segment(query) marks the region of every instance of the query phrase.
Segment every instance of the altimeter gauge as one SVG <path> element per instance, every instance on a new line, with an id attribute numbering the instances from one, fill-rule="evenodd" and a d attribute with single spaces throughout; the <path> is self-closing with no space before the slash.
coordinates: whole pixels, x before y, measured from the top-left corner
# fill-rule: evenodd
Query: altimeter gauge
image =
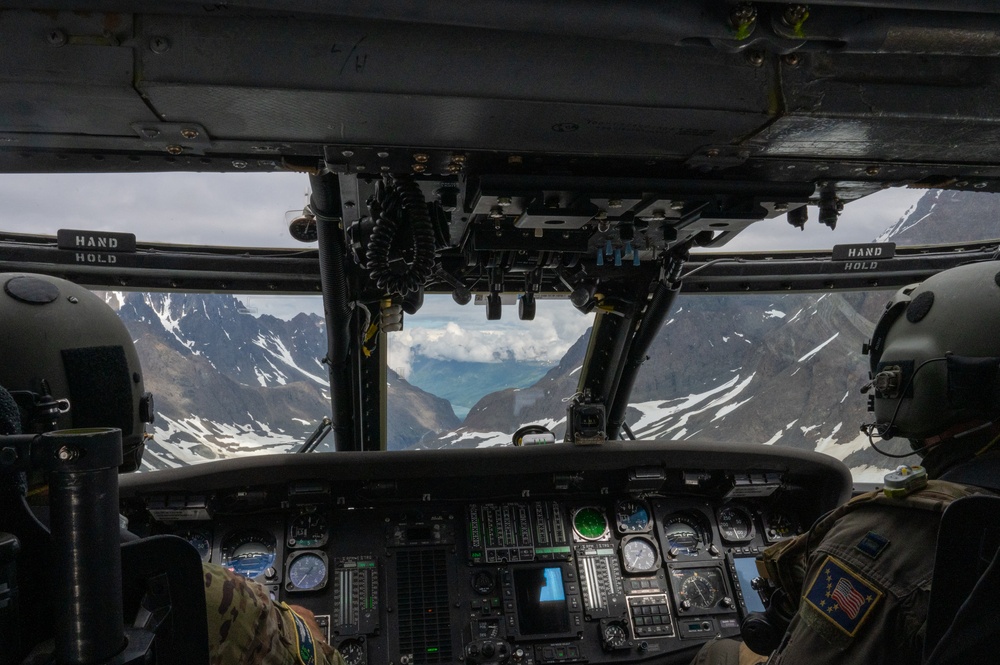
<path id="1" fill-rule="evenodd" d="M 651 573 L 660 567 L 660 557 L 654 542 L 645 536 L 627 536 L 622 540 L 621 551 L 624 570 L 628 573 Z"/>

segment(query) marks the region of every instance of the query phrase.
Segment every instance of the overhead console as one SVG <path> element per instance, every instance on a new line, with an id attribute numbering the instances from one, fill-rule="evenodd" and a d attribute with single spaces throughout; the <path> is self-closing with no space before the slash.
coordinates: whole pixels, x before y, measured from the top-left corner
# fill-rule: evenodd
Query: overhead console
<path id="1" fill-rule="evenodd" d="M 142 534 L 173 533 L 184 537 L 209 561 L 226 566 L 269 587 L 274 598 L 310 608 L 351 665 L 371 664 L 640 662 L 672 655 L 680 663 L 710 637 L 738 635 L 740 618 L 759 601 L 749 587 L 755 555 L 766 546 L 793 535 L 850 495 L 850 476 L 843 464 L 824 456 L 772 448 L 644 442 L 581 448 L 563 444 L 525 448 L 387 453 L 342 453 L 256 457 L 123 478 L 121 496 L 131 529 Z"/>

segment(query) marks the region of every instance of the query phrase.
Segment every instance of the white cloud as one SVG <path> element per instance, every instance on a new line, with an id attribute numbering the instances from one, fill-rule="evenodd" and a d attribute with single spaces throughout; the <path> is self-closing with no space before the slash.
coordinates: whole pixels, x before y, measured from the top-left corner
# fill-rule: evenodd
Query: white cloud
<path id="1" fill-rule="evenodd" d="M 414 316 L 406 317 L 403 331 L 389 334 L 389 366 L 406 378 L 409 373 L 413 357 L 416 353 L 432 359 L 490 363 L 510 360 L 531 361 L 555 364 L 592 324 L 592 316 L 581 315 L 568 301 L 539 300 L 535 319 L 531 321 L 508 320 L 486 321 L 484 308 L 473 306 L 459 307 L 448 297 L 430 296 L 425 299 L 424 308 Z"/>

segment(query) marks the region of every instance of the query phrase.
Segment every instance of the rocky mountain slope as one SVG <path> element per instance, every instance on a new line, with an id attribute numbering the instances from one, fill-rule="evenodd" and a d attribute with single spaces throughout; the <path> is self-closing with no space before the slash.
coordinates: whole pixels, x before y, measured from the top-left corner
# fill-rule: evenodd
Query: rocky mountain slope
<path id="1" fill-rule="evenodd" d="M 862 478 L 868 469 L 876 477 L 890 463 L 873 451 L 857 427 L 870 418 L 859 390 L 867 379 L 867 360 L 859 353 L 891 292 L 868 293 L 693 296 L 680 297 L 653 345 L 633 392 L 627 421 L 639 438 L 735 441 L 788 446 L 830 453 L 846 461 Z M 320 316 L 301 314 L 289 321 L 267 316 L 253 316 L 239 299 L 229 295 L 109 293 L 106 299 L 116 307 L 134 336 L 157 408 L 156 440 L 146 458 L 150 467 L 165 467 L 239 454 L 294 450 L 330 411 L 326 373 L 321 361 L 326 349 L 324 324 Z M 508 385 L 525 387 L 496 390 L 477 400 L 461 423 L 448 398 L 465 411 L 470 393 L 482 395 L 481 385 L 494 385 L 504 373 L 501 366 L 484 369 L 474 363 L 416 364 L 420 375 L 447 395 L 434 396 L 389 371 L 389 412 L 387 430 L 390 448 L 505 445 L 520 425 L 541 422 L 562 437 L 568 399 L 575 393 L 586 346 L 586 334 L 550 369 L 534 367 L 515 373 Z M 913 244 L 1000 237 L 1000 217 L 993 213 L 1000 196 L 931 191 L 877 240 Z"/>
<path id="2" fill-rule="evenodd" d="M 325 326 L 320 316 L 301 314 L 288 321 L 269 316 L 253 316 L 238 298 L 226 294 L 152 294 L 115 292 L 104 294 L 107 301 L 117 309 L 135 341 L 144 370 L 146 389 L 154 394 L 157 416 L 154 441 L 148 445 L 145 461 L 149 468 L 162 468 L 237 455 L 295 450 L 330 411 L 328 379 L 321 361 L 326 351 Z M 415 388 L 390 370 L 390 400 L 412 407 L 395 412 L 387 427 L 394 448 L 404 448 L 429 433 L 455 428 L 459 423 L 447 401 Z M 327 439 L 319 449 L 329 449 L 333 442 Z"/>
<path id="3" fill-rule="evenodd" d="M 893 462 L 873 450 L 858 427 L 872 418 L 859 388 L 867 382 L 868 364 L 861 351 L 892 292 L 876 291 L 866 293 L 711 296 L 681 296 L 652 347 L 633 391 L 627 421 L 638 438 L 684 439 L 781 445 L 824 452 L 844 460 L 860 478 L 878 479 Z M 485 397 L 472 409 L 461 429 L 421 444 L 430 447 L 445 445 L 481 446 L 507 444 L 514 429 L 532 421 L 551 427 L 560 438 L 565 428 L 565 399 L 573 394 L 586 347 L 582 340 L 540 381 L 527 389 L 502 391 Z M 995 212 L 1000 196 L 930 191 L 877 241 L 912 245 L 1000 238 L 1000 218 Z M 891 452 L 905 452 L 905 442 L 895 440 L 882 445 Z"/>

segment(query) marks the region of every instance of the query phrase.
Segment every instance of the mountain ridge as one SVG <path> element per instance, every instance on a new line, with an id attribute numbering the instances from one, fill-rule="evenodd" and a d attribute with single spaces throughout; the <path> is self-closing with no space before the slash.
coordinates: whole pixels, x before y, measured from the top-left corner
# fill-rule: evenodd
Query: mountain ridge
<path id="1" fill-rule="evenodd" d="M 637 377 L 626 419 L 638 437 L 752 442 L 828 452 L 859 470 L 885 468 L 887 461 L 869 448 L 857 425 L 870 417 L 858 388 L 867 381 L 867 359 L 859 354 L 892 291 L 863 293 L 704 295 L 679 298 L 648 353 L 649 357 Z M 150 467 L 163 467 L 239 454 L 296 449 L 330 411 L 326 369 L 321 360 L 327 351 L 323 318 L 303 313 L 285 321 L 268 315 L 251 316 L 238 297 L 218 294 L 152 294 L 109 292 L 105 298 L 116 308 L 135 339 L 149 387 L 157 397 L 156 443 L 150 444 Z M 457 371 L 484 368 L 473 363 L 456 364 L 432 382 L 452 399 L 426 391 L 389 369 L 388 448 L 508 445 L 514 430 L 527 423 L 541 423 L 563 436 L 568 401 L 575 393 L 588 342 L 585 334 L 551 368 L 535 367 L 515 377 L 498 365 L 498 379 L 480 377 L 485 384 L 502 379 L 510 386 L 470 398 Z M 940 239 L 940 224 L 959 224 L 963 241 L 1000 236 L 1000 221 L 987 213 L 998 195 L 965 196 L 931 190 L 877 240 L 926 245 Z M 451 404 L 469 411 L 461 423 Z M 892 440 L 886 446 L 899 452 L 906 444 Z"/>

